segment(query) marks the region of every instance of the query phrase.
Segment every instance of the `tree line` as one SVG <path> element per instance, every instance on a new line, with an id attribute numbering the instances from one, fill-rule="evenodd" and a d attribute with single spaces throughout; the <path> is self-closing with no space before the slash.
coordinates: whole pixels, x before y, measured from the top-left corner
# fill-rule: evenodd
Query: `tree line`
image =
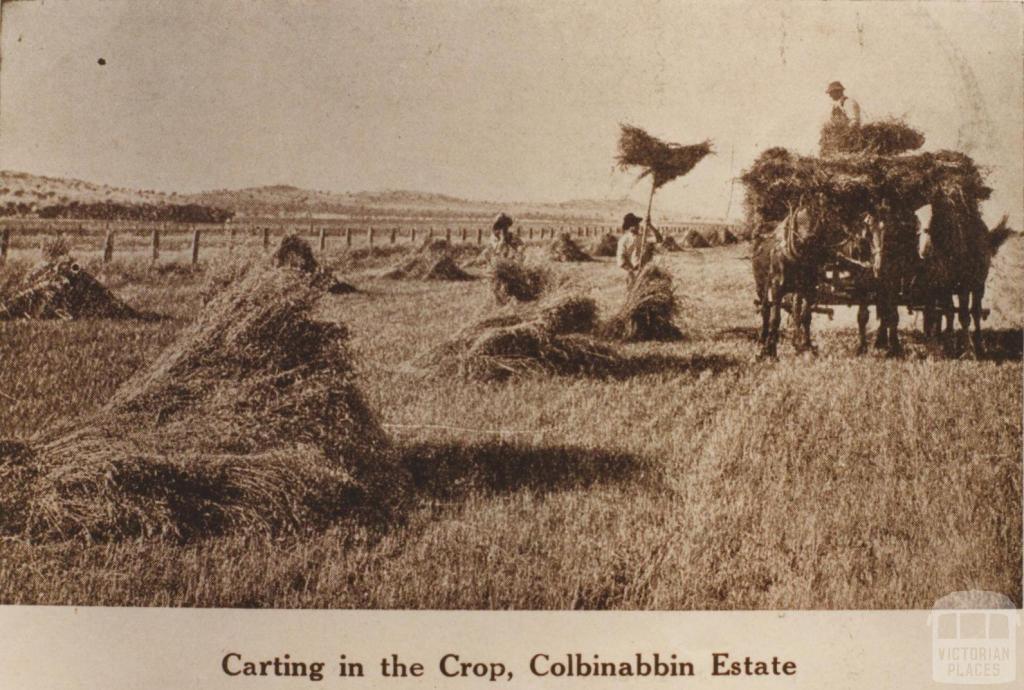
<path id="1" fill-rule="evenodd" d="M 180 222 L 185 223 L 222 223 L 235 216 L 234 212 L 226 209 L 196 204 L 162 204 L 113 202 L 109 201 L 89 202 L 70 201 L 70 202 L 39 206 L 22 202 L 8 202 L 0 207 L 0 216 L 33 216 L 51 219 L 127 220 Z"/>

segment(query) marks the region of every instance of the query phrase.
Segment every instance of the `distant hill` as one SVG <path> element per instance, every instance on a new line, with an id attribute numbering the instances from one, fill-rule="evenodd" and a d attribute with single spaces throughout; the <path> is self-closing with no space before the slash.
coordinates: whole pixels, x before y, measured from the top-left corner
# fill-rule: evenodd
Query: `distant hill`
<path id="1" fill-rule="evenodd" d="M 225 189 L 183 194 L 117 187 L 68 178 L 42 176 L 22 172 L 0 171 L 0 207 L 9 215 L 46 215 L 45 207 L 60 207 L 62 216 L 79 205 L 143 205 L 147 208 L 193 205 L 232 212 L 238 218 L 326 217 L 381 218 L 424 220 L 476 220 L 488 218 L 502 210 L 522 220 L 546 221 L 611 222 L 630 211 L 641 213 L 641 205 L 629 198 L 605 199 L 580 199 L 556 203 L 474 201 L 442 194 L 402 190 L 343 193 L 303 189 L 290 185 L 282 184 L 230 190 Z"/>

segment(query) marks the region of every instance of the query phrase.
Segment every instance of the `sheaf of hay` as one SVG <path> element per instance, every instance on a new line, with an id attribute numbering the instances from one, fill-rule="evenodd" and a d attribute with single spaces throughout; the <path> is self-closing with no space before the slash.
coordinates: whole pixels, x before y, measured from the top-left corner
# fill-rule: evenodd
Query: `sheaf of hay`
<path id="1" fill-rule="evenodd" d="M 828 122 L 822 127 L 819 142 L 821 155 L 826 157 L 839 154 L 862 153 L 877 155 L 896 155 L 921 148 L 925 142 L 924 134 L 898 117 L 864 124 L 858 127 Z"/>
<path id="2" fill-rule="evenodd" d="M 501 381 L 520 376 L 544 374 L 565 376 L 600 373 L 619 361 L 618 353 L 586 334 L 594 329 L 597 322 L 596 305 L 592 299 L 577 295 L 567 295 L 550 298 L 524 312 L 507 312 L 482 319 L 463 330 L 451 339 L 416 358 L 415 366 L 436 376 L 485 381 Z"/>
<path id="3" fill-rule="evenodd" d="M 673 236 L 669 235 L 670 236 L 665 236 L 660 245 L 662 250 L 669 252 L 678 252 L 683 250 L 683 247 L 681 247 Z"/>
<path id="4" fill-rule="evenodd" d="M 59 319 L 63 320 L 84 319 L 149 319 L 153 316 L 139 312 L 118 297 L 68 255 L 60 254 L 56 260 L 49 261 L 20 277 L 17 287 L 10 285 L 5 288 L 10 293 L 0 304 L 0 320 L 29 319 Z"/>
<path id="5" fill-rule="evenodd" d="M 582 262 L 591 261 L 592 257 L 585 252 L 572 238 L 568 233 L 561 233 L 558 238 L 554 240 L 549 244 L 548 251 L 548 256 L 552 261 L 561 262 Z"/>
<path id="6" fill-rule="evenodd" d="M 622 170 L 636 165 L 641 168 L 640 178 L 651 176 L 655 189 L 680 176 L 687 174 L 704 158 L 714 151 L 710 140 L 691 145 L 682 145 L 663 141 L 632 125 L 620 124 L 621 131 L 616 160 Z"/>
<path id="7" fill-rule="evenodd" d="M 242 279 L 252 270 L 263 271 L 268 264 L 307 276 L 310 285 L 329 294 L 347 294 L 359 291 L 356 287 L 337 278 L 333 272 L 317 260 L 312 248 L 306 240 L 297 235 L 292 234 L 284 236 L 268 260 L 263 254 L 254 250 L 222 254 L 211 261 L 206 271 L 199 292 L 202 303 L 206 304 L 230 286 Z"/>
<path id="8" fill-rule="evenodd" d="M 614 234 L 606 233 L 600 239 L 596 241 L 592 252 L 594 256 L 607 257 L 613 257 L 617 255 L 618 239 Z"/>
<path id="9" fill-rule="evenodd" d="M 124 383 L 98 413 L 76 425 L 50 429 L 0 459 L 0 496 L 18 495 L 22 508 L 0 515 L 0 532 L 38 540 L 80 539 L 106 541 L 140 537 L 158 537 L 184 540 L 226 533 L 282 534 L 315 529 L 344 518 L 385 520 L 402 501 L 407 481 L 377 420 L 359 392 L 343 325 L 313 321 L 310 312 L 320 293 L 300 271 L 263 266 L 227 288 L 204 308 L 197 319 L 153 363 Z"/>
<path id="10" fill-rule="evenodd" d="M 710 244 L 706 238 L 699 232 L 691 228 L 685 231 L 681 239 L 684 246 L 691 248 L 706 248 L 710 246 Z"/>
<path id="11" fill-rule="evenodd" d="M 490 275 L 492 291 L 498 304 L 504 304 L 510 301 L 527 302 L 537 300 L 552 282 L 552 273 L 547 267 L 525 264 L 519 261 L 503 258 L 499 258 L 493 263 Z"/>
<path id="12" fill-rule="evenodd" d="M 601 325 L 600 332 L 604 337 L 624 341 L 668 341 L 682 339 L 682 332 L 674 322 L 679 309 L 670 275 L 662 269 L 650 263 L 640 272 L 627 292 L 625 301 L 618 312 Z"/>
<path id="13" fill-rule="evenodd" d="M 456 258 L 459 252 L 449 243 L 442 239 L 426 240 L 413 255 L 399 265 L 384 273 L 381 277 L 394 280 L 422 280 L 461 281 L 472 280 L 473 276 L 465 272 L 456 262 Z"/>

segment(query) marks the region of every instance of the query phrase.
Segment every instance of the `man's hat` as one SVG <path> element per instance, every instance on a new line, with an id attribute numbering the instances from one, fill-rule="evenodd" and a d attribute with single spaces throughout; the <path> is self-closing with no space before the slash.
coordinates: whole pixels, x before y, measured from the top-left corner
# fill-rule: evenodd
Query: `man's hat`
<path id="1" fill-rule="evenodd" d="M 628 213 L 623 217 L 622 229 L 627 230 L 633 227 L 638 227 L 643 219 L 632 213 Z"/>
<path id="2" fill-rule="evenodd" d="M 844 91 L 845 89 L 841 82 L 837 81 L 832 81 L 828 86 L 825 93 L 831 93 L 834 91 Z"/>
<path id="3" fill-rule="evenodd" d="M 493 223 L 493 229 L 499 229 L 508 228 L 512 226 L 514 222 L 512 218 L 504 213 L 499 213 L 496 217 Z"/>

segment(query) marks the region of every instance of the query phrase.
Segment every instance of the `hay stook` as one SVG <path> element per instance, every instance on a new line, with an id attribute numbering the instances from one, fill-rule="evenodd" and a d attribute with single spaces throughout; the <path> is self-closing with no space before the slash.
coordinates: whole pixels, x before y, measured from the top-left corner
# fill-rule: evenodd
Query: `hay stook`
<path id="1" fill-rule="evenodd" d="M 195 321 L 149 366 L 124 383 L 98 413 L 76 425 L 50 430 L 30 442 L 31 469 L 19 477 L 0 471 L 0 496 L 18 490 L 25 503 L 24 511 L 0 518 L 0 531 L 33 539 L 109 541 L 143 536 L 184 540 L 229 533 L 272 535 L 318 529 L 343 519 L 384 520 L 400 507 L 407 481 L 374 414 L 368 408 L 357 387 L 343 325 L 314 321 L 309 314 L 321 293 L 301 272 L 264 266 L 249 272 L 210 302 Z"/>
<path id="2" fill-rule="evenodd" d="M 561 233 L 558 238 L 552 241 L 548 248 L 548 255 L 551 260 L 557 262 L 584 262 L 591 261 L 592 257 L 583 250 L 571 237 L 568 233 Z"/>
<path id="3" fill-rule="evenodd" d="M 637 276 L 627 292 L 626 299 L 620 310 L 600 327 L 601 334 L 607 338 L 624 341 L 670 341 L 682 339 L 683 333 L 673 321 L 680 311 L 671 277 L 665 270 L 653 265 L 647 265 Z"/>
<path id="4" fill-rule="evenodd" d="M 520 262 L 505 258 L 499 258 L 494 261 L 490 275 L 492 291 L 498 304 L 505 304 L 511 301 L 526 302 L 537 300 L 552 282 L 552 276 L 550 271 L 544 267 L 527 265 Z"/>
<path id="5" fill-rule="evenodd" d="M 481 381 L 503 381 L 516 377 L 541 374 L 558 375 L 600 374 L 619 362 L 618 354 L 588 335 L 597 325 L 597 310 L 593 299 L 579 295 L 569 294 L 565 296 L 553 296 L 524 311 L 502 313 L 482 319 L 443 344 L 426 352 L 415 361 L 416 366 L 434 375 Z"/>
<path id="6" fill-rule="evenodd" d="M 49 320 L 102 319 L 148 320 L 156 317 L 137 311 L 119 298 L 63 251 L 54 260 L 48 261 L 28 274 L 16 290 L 0 304 L 0 320 L 29 319 Z"/>

